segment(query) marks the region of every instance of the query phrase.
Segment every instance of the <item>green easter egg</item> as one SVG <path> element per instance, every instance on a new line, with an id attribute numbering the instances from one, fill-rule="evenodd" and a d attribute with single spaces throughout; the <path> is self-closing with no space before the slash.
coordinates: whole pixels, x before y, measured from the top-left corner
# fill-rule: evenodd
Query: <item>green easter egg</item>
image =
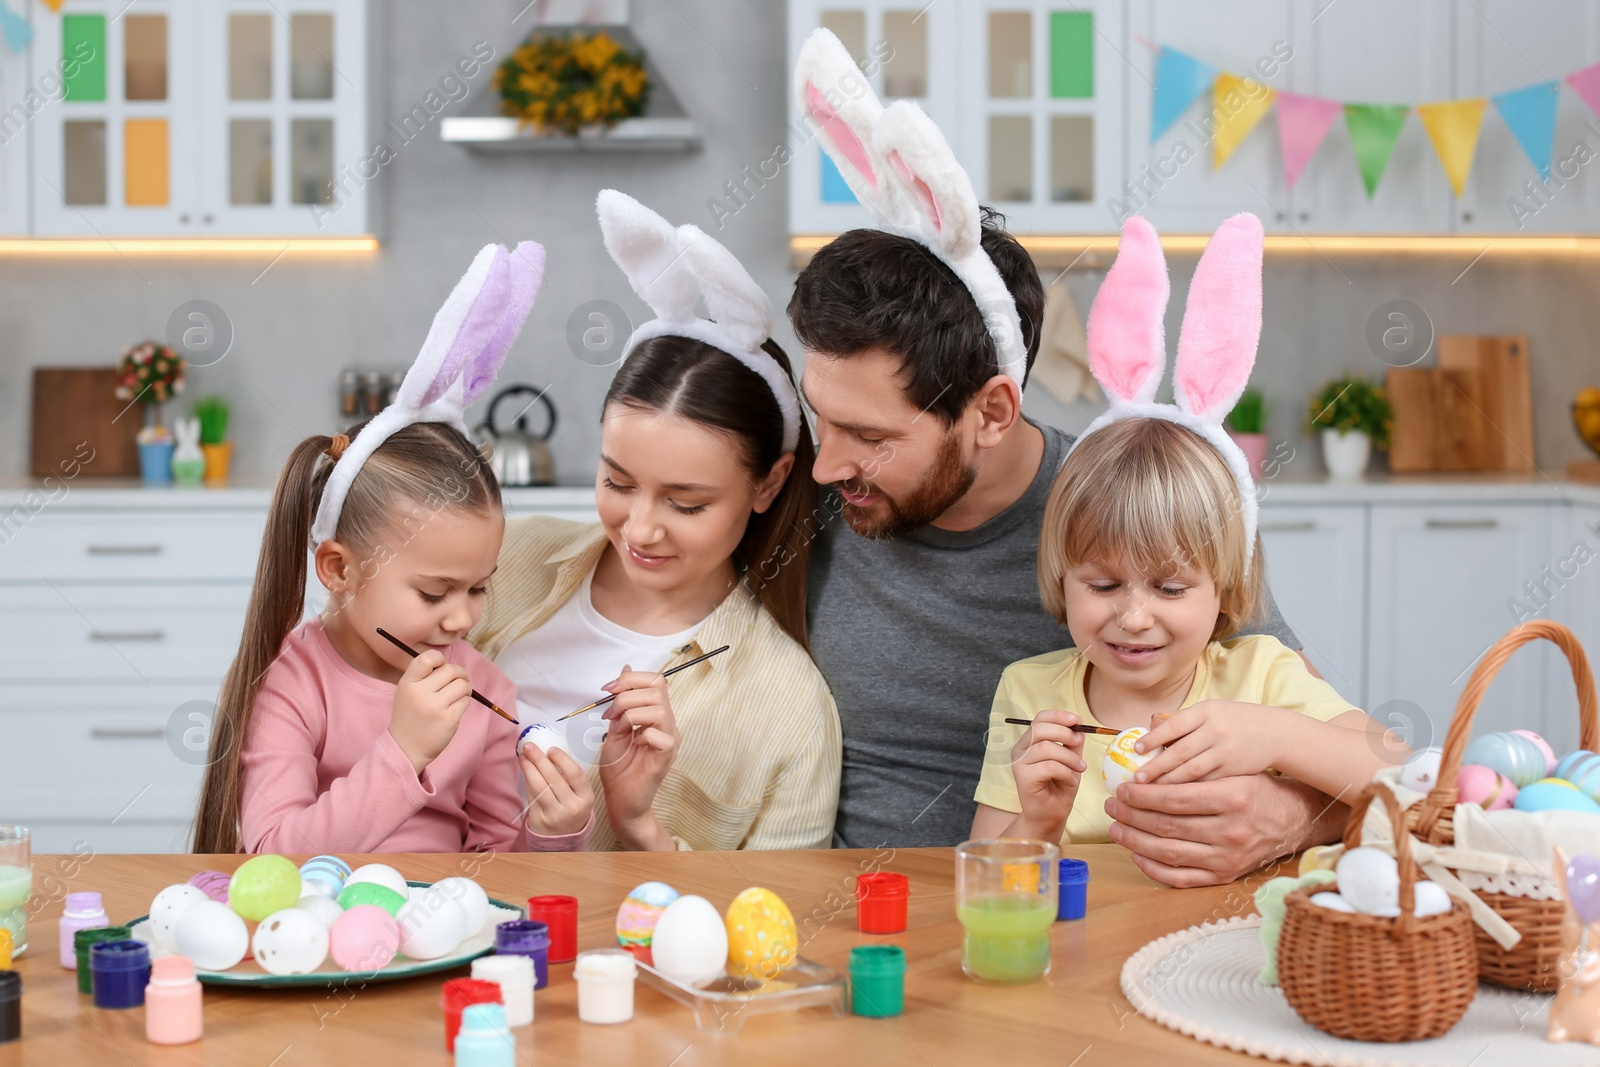
<path id="1" fill-rule="evenodd" d="M 397 916 L 400 909 L 406 902 L 405 898 L 391 889 L 375 883 L 357 883 L 348 886 L 339 894 L 337 901 L 342 908 L 347 910 L 357 905 L 366 904 L 376 905 L 393 916 Z"/>
<path id="2" fill-rule="evenodd" d="M 228 906 L 245 920 L 258 922 L 274 912 L 295 906 L 299 899 L 301 881 L 298 867 L 285 857 L 277 855 L 261 855 L 248 860 L 237 869 L 230 880 Z"/>

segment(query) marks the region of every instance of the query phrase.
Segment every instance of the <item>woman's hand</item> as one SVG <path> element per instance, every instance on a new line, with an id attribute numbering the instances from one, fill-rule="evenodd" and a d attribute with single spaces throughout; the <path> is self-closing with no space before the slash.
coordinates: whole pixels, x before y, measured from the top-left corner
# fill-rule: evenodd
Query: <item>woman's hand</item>
<path id="1" fill-rule="evenodd" d="M 620 677 L 603 688 L 617 695 L 602 717 L 611 723 L 600 750 L 599 769 L 611 825 L 626 848 L 637 850 L 673 850 L 677 846 L 651 809 L 658 790 L 674 760 L 680 737 L 670 705 L 664 676 L 660 673 L 631 671 L 626 665 Z"/>
<path id="2" fill-rule="evenodd" d="M 1006 831 L 1006 836 L 1021 836 L 1053 842 L 1060 840 L 1075 801 L 1081 776 L 1087 765 L 1082 756 L 1083 735 L 1069 728 L 1080 722 L 1079 717 L 1068 711 L 1048 710 L 1036 714 L 1032 724 L 1013 747 L 1011 755 L 1013 773 L 1022 812 Z"/>
<path id="3" fill-rule="evenodd" d="M 529 832 L 545 836 L 562 836 L 578 833 L 587 825 L 593 811 L 594 793 L 584 770 L 567 752 L 554 748 L 547 754 L 534 742 L 529 740 L 521 747 L 520 763 L 528 788 L 529 804 L 526 822 Z"/>
<path id="4" fill-rule="evenodd" d="M 1170 715 L 1139 740 L 1136 747 L 1146 753 L 1162 745 L 1165 749 L 1142 767 L 1134 778 L 1139 783 L 1179 784 L 1260 773 L 1276 765 L 1287 713 L 1279 709 L 1239 701 L 1205 700 Z"/>
<path id="5" fill-rule="evenodd" d="M 470 702 L 472 689 L 466 667 L 446 661 L 444 654 L 435 649 L 428 649 L 413 659 L 398 682 L 388 731 L 409 758 L 418 776 L 445 749 L 455 734 L 461 718 Z"/>

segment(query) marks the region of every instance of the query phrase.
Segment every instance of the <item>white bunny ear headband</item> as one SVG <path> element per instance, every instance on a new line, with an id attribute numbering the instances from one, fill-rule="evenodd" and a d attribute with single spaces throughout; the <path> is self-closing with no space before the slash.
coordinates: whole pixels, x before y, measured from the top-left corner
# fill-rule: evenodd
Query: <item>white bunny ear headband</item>
<path id="1" fill-rule="evenodd" d="M 817 28 L 806 40 L 797 59 L 794 86 L 801 113 L 811 118 L 823 146 L 858 199 L 874 213 L 881 228 L 922 243 L 944 261 L 970 291 L 994 343 L 1000 370 L 1022 387 L 1026 369 L 1026 349 L 1015 301 L 998 270 L 981 245 L 981 210 L 969 176 L 959 164 L 939 128 L 914 101 L 900 100 L 885 109 L 839 39 L 829 29 Z"/>
<path id="2" fill-rule="evenodd" d="M 1256 540 L 1258 503 L 1248 459 L 1223 430 L 1223 420 L 1238 400 L 1253 368 L 1261 331 L 1263 227 L 1253 214 L 1238 214 L 1225 221 L 1213 235 L 1196 268 L 1185 310 L 1174 375 L 1175 405 L 1154 403 L 1154 397 L 1167 365 L 1163 321 L 1171 287 L 1159 238 L 1146 219 L 1131 216 L 1123 226 L 1117 257 L 1094 300 L 1087 325 L 1088 357 L 1091 371 L 1110 399 L 1110 406 L 1073 442 L 1074 449 L 1099 428 L 1128 418 L 1158 418 L 1184 426 L 1211 444 L 1224 458 L 1238 483 L 1248 562 Z"/>
<path id="3" fill-rule="evenodd" d="M 680 336 L 698 340 L 726 353 L 760 376 L 773 392 L 783 417 L 783 452 L 792 452 L 797 447 L 801 422 L 798 396 L 791 377 L 762 346 L 771 334 L 771 301 L 729 250 L 691 224 L 674 227 L 658 214 L 620 191 L 605 189 L 597 197 L 597 212 L 606 248 L 638 294 L 658 316 L 635 329 L 625 345 L 624 358 L 645 340 L 665 336 Z M 702 297 L 711 318 L 697 318 L 695 311 Z"/>
<path id="4" fill-rule="evenodd" d="M 325 486 L 311 531 L 313 545 L 334 538 L 347 493 L 365 462 L 384 441 L 407 425 L 436 421 L 451 425 L 471 439 L 464 421 L 464 409 L 492 383 L 528 315 L 544 278 L 545 250 L 538 242 L 522 241 L 511 251 L 497 244 L 483 247 L 436 315 L 419 354 L 403 380 L 394 402 L 371 419 L 337 460 Z"/>

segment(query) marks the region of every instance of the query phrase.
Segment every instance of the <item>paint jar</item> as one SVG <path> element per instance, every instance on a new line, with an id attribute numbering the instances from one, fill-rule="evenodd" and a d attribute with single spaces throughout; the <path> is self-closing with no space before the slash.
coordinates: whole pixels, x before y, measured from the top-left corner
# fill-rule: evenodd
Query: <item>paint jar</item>
<path id="1" fill-rule="evenodd" d="M 554 963 L 562 963 L 574 960 L 577 954 L 577 932 L 578 902 L 575 897 L 564 895 L 542 895 L 528 898 L 528 919 L 547 924 L 549 940 L 548 961 Z M 539 987 L 543 988 L 544 983 L 542 979 Z"/>
<path id="2" fill-rule="evenodd" d="M 904 950 L 900 946 L 884 945 L 865 945 L 852 948 L 849 960 L 851 1007 L 854 1014 L 867 1017 L 890 1017 L 902 1014 L 904 1007 L 904 980 L 906 965 Z"/>
<path id="3" fill-rule="evenodd" d="M 145 942 L 133 940 L 95 942 L 90 946 L 89 963 L 92 977 L 93 1001 L 97 1008 L 122 1009 L 141 1006 L 144 1002 L 144 993 L 150 977 L 151 965 L 148 946 Z"/>
<path id="4" fill-rule="evenodd" d="M 13 965 L 13 942 L 10 930 L 0 927 L 0 969 L 11 969 Z"/>
<path id="5" fill-rule="evenodd" d="M 1055 881 L 1059 856 L 1056 844 L 1022 839 L 967 841 L 956 848 L 956 913 L 963 928 L 962 969 L 969 977 L 994 982 L 1015 983 L 1035 981 L 1049 973 L 1051 958 L 1051 930 L 1059 905 Z"/>
<path id="6" fill-rule="evenodd" d="M 110 926 L 109 920 L 104 910 L 100 892 L 79 892 L 67 894 L 63 916 L 59 922 L 60 940 L 60 961 L 63 968 L 76 969 L 77 959 L 74 949 L 73 936 L 78 930 Z"/>
<path id="7" fill-rule="evenodd" d="M 532 958 L 535 972 L 535 989 L 544 989 L 548 983 L 549 930 L 545 923 L 532 920 L 513 920 L 496 925 L 495 954 L 500 955 L 520 955 Z"/>
<path id="8" fill-rule="evenodd" d="M 1090 877 L 1087 861 L 1069 858 L 1061 858 L 1058 863 L 1058 902 L 1057 921 L 1083 919 L 1086 913 L 1087 885 Z"/>
<path id="9" fill-rule="evenodd" d="M 535 967 L 531 957 L 510 954 L 480 957 L 472 961 L 471 974 L 472 979 L 494 982 L 500 987 L 502 1003 L 505 1009 L 505 1025 L 514 1028 L 531 1025 L 534 1020 Z"/>
<path id="10" fill-rule="evenodd" d="M 858 875 L 856 883 L 857 917 L 859 932 L 874 934 L 890 934 L 904 932 L 907 927 L 909 884 L 906 875 L 892 872 L 876 872 Z"/>
<path id="11" fill-rule="evenodd" d="M 23 983 L 20 974 L 13 970 L 0 970 L 0 1045 L 21 1039 L 21 999 L 23 992 Z"/>
<path id="12" fill-rule="evenodd" d="M 150 980 L 145 990 L 146 1022 L 146 1036 L 150 1043 L 160 1045 L 179 1045 L 199 1041 L 203 1035 L 202 989 L 195 975 L 194 965 L 187 956 L 173 955 L 152 960 Z"/>
<path id="13" fill-rule="evenodd" d="M 457 1035 L 462 1023 L 462 1015 L 465 1008 L 477 1004 L 501 1004 L 501 989 L 497 983 L 470 978 L 454 978 L 444 981 L 441 993 L 441 1003 L 445 1026 L 445 1040 L 447 1052 L 454 1052 Z"/>
<path id="14" fill-rule="evenodd" d="M 634 985 L 637 968 L 636 960 L 631 954 L 619 949 L 590 950 L 579 955 L 574 970 L 574 978 L 578 985 L 578 1013 L 581 1021 L 594 1024 L 616 1024 L 631 1020 L 634 1008 Z"/>
<path id="15" fill-rule="evenodd" d="M 92 994 L 92 986 L 89 954 L 91 945 L 98 942 L 115 941 L 123 941 L 132 939 L 131 928 L 124 926 L 103 926 L 75 932 L 73 936 L 73 943 L 77 974 L 77 987 L 80 994 L 87 995 Z"/>
<path id="16" fill-rule="evenodd" d="M 456 1067 L 514 1067 L 516 1056 L 515 1040 L 508 1029 L 502 1005 L 490 1003 L 468 1005 L 462 1012 L 459 1032 L 455 1041 L 454 1051 Z"/>

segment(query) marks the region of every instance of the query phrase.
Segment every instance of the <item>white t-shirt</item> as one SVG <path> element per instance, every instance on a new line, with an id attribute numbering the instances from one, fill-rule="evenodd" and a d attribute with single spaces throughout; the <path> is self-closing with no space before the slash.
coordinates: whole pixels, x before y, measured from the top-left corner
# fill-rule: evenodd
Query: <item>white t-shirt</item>
<path id="1" fill-rule="evenodd" d="M 586 768 L 595 763 L 609 723 L 602 718 L 608 704 L 557 724 L 557 718 L 606 695 L 601 686 L 616 678 L 625 664 L 642 671 L 659 671 L 676 651 L 691 641 L 704 620 L 678 633 L 662 636 L 637 633 L 602 616 L 592 605 L 593 569 L 574 593 L 544 624 L 508 645 L 495 662 L 518 688 L 518 717 L 524 726 L 550 723 L 566 743 L 559 744 Z M 540 741 L 537 729 L 527 740 Z"/>

